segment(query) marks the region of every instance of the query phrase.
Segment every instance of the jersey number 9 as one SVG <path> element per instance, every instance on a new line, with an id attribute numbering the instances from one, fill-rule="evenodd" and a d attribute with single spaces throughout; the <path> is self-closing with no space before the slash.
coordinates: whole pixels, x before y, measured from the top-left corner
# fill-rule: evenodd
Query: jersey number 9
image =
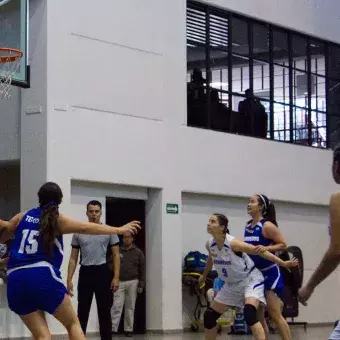
<path id="1" fill-rule="evenodd" d="M 225 277 L 228 277 L 228 274 L 226 268 L 224 268 L 223 267 L 222 272 Z"/>
<path id="2" fill-rule="evenodd" d="M 38 250 L 38 243 L 37 238 L 40 232 L 36 230 L 32 230 L 26 229 L 22 231 L 23 236 L 22 237 L 22 238 L 19 251 L 17 251 L 21 254 L 27 253 L 28 254 L 35 254 Z M 27 242 L 29 244 L 26 244 L 26 240 Z"/>

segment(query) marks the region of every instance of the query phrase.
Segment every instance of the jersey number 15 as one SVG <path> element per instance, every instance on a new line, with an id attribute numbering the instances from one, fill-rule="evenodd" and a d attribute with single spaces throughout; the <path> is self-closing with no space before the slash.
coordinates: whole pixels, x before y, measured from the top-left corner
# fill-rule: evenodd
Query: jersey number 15
<path id="1" fill-rule="evenodd" d="M 28 254 L 35 254 L 38 250 L 38 242 L 37 238 L 40 232 L 36 230 L 32 230 L 26 229 L 22 231 L 22 238 L 19 251 L 17 251 L 21 254 L 27 253 Z"/>

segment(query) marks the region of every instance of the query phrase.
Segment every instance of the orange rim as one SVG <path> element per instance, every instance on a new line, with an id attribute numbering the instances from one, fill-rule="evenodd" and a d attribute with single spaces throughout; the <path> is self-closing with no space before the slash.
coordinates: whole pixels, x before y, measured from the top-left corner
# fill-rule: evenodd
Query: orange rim
<path id="1" fill-rule="evenodd" d="M 0 56 L 0 63 L 3 63 L 14 62 L 23 57 L 23 52 L 19 50 L 10 48 L 0 48 L 0 52 L 6 52 L 15 54 L 16 55 Z"/>

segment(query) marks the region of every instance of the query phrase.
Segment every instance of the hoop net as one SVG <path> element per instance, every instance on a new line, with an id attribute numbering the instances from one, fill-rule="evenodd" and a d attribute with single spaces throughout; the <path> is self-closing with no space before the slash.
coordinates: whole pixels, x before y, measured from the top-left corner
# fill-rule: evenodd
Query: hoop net
<path id="1" fill-rule="evenodd" d="M 23 52 L 19 50 L 8 48 L 0 48 L 0 99 L 11 99 L 11 84 L 13 75 L 18 71 L 20 64 L 20 60 L 23 56 Z"/>

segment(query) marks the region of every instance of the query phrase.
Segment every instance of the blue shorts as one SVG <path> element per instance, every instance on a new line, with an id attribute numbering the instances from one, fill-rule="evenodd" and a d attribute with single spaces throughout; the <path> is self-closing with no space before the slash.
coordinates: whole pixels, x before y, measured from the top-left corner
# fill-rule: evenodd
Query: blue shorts
<path id="1" fill-rule="evenodd" d="M 261 270 L 265 280 L 265 291 L 271 290 L 275 292 L 275 294 L 280 298 L 284 287 L 284 283 L 283 278 L 281 274 L 280 269 L 278 265 L 275 265 L 269 269 L 265 270 Z"/>
<path id="2" fill-rule="evenodd" d="M 67 292 L 66 288 L 62 281 L 59 270 L 58 272 L 51 267 L 30 267 L 32 268 L 18 269 L 10 272 L 8 276 L 7 287 L 7 296 L 9 308 L 15 313 L 19 315 L 26 315 L 39 310 L 53 314 L 62 302 Z"/>

